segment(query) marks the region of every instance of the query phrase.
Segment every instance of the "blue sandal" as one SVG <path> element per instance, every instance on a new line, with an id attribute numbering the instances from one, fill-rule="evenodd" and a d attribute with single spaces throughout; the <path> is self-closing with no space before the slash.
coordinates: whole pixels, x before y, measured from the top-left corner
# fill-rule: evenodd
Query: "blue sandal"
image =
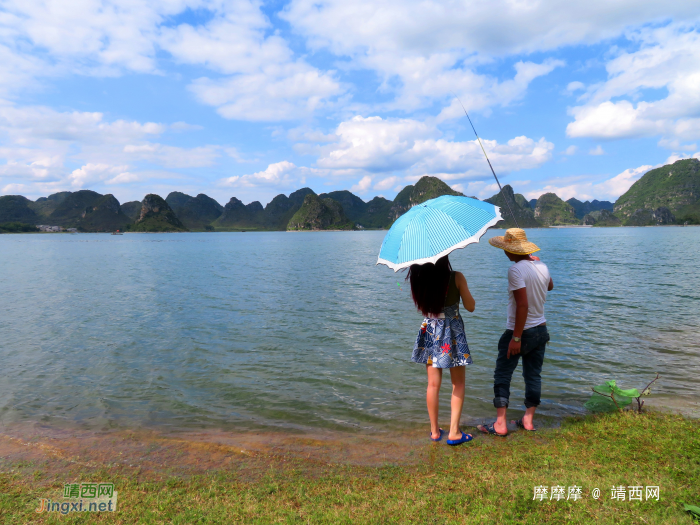
<path id="1" fill-rule="evenodd" d="M 446 443 L 451 446 L 456 446 L 470 441 L 474 438 L 471 434 L 467 434 L 463 432 L 460 438 L 456 440 L 452 440 L 448 439 Z"/>
<path id="2" fill-rule="evenodd" d="M 441 440 L 445 432 L 444 430 L 440 428 L 439 431 L 439 436 L 438 438 L 434 438 L 432 437 L 432 433 L 429 434 L 431 441 L 436 442 L 442 441 Z"/>
<path id="3" fill-rule="evenodd" d="M 505 437 L 509 434 L 508 433 L 502 434 L 496 432 L 494 427 L 495 423 L 491 423 L 493 424 L 485 425 L 478 425 L 477 427 L 480 431 L 488 434 L 497 436 L 501 437 Z"/>

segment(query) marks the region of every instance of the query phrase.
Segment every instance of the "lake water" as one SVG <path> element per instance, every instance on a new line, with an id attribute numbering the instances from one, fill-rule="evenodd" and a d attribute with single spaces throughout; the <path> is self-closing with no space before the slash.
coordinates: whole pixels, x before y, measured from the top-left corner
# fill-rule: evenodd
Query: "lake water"
<path id="1" fill-rule="evenodd" d="M 99 430 L 113 428 L 154 428 L 163 430 L 280 428 L 285 429 L 383 430 L 427 425 L 424 367 L 410 362 L 412 346 L 422 318 L 413 307 L 404 275 L 374 264 L 385 232 L 333 232 L 299 233 L 252 233 L 0 235 L 0 363 L 0 425 L 31 422 Z M 659 228 L 558 229 L 528 230 L 529 237 L 542 248 L 541 257 L 549 266 L 556 285 L 546 304 L 550 337 L 543 373 L 543 403 L 538 413 L 554 418 L 582 413 L 591 387 L 613 378 L 624 388 L 641 388 L 659 372 L 662 376 L 648 401 L 696 415 L 700 412 L 700 271 L 700 228 Z M 494 416 L 492 382 L 497 342 L 505 324 L 507 259 L 501 251 L 489 246 L 486 239 L 503 231 L 489 231 L 480 243 L 453 253 L 452 265 L 465 274 L 477 304 L 475 314 L 462 311 L 474 363 L 467 371 L 465 423 Z M 523 384 L 519 368 L 514 377 L 511 408 L 522 409 Z M 442 419 L 448 422 L 449 378 L 444 376 Z"/>

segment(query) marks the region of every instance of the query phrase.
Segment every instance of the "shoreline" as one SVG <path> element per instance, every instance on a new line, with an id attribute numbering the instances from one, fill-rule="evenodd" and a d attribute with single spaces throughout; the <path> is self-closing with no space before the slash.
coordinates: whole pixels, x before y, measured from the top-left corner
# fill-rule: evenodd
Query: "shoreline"
<path id="1" fill-rule="evenodd" d="M 507 438 L 479 435 L 470 443 L 454 448 L 441 443 L 430 443 L 424 432 L 373 439 L 322 439 L 318 436 L 248 435 L 245 442 L 236 434 L 221 435 L 215 442 L 193 435 L 178 439 L 152 434 L 107 432 L 90 436 L 77 433 L 46 439 L 37 435 L 20 437 L 0 432 L 0 513 L 11 523 L 54 523 L 55 516 L 34 512 L 41 497 L 61 501 L 64 483 L 96 481 L 113 483 L 120 496 L 118 513 L 101 512 L 100 519 L 108 523 L 231 523 L 235 522 L 374 523 L 403 522 L 522 523 L 690 523 L 681 503 L 698 505 L 696 488 L 700 483 L 700 421 L 651 411 L 643 414 L 627 412 L 567 419 L 561 428 L 512 432 Z M 612 501 L 610 486 L 659 486 L 660 501 Z M 534 486 L 581 487 L 580 501 L 533 501 Z M 595 500 L 593 489 L 599 487 L 601 496 Z"/>
<path id="2" fill-rule="evenodd" d="M 387 229 L 378 229 L 362 228 L 364 229 L 344 230 L 338 230 L 334 229 L 324 230 L 222 230 L 208 231 L 204 230 L 186 231 L 138 232 L 124 231 L 122 235 L 141 234 L 180 234 L 203 233 L 274 233 L 278 232 L 291 233 L 313 233 L 336 232 L 347 232 L 352 233 L 363 232 L 390 231 Z M 700 224 L 664 224 L 660 225 L 632 226 L 630 225 L 610 226 L 580 225 L 560 225 L 541 227 L 526 227 L 525 230 L 554 229 L 590 229 L 588 228 L 601 229 L 640 228 L 673 228 L 700 227 Z M 0 233 L 0 235 L 42 235 L 65 234 L 71 235 L 90 234 L 101 234 L 112 235 L 111 231 L 102 231 L 100 232 L 14 232 Z M 500 227 L 492 227 L 488 230 L 504 231 L 508 228 Z"/>

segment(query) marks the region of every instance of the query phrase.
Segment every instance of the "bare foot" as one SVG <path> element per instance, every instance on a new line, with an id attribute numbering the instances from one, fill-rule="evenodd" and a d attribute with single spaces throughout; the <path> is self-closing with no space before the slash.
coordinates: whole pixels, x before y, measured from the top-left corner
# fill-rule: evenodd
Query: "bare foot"
<path id="1" fill-rule="evenodd" d="M 485 425 L 477 425 L 477 429 L 483 433 L 492 434 L 494 433 L 500 436 L 507 436 L 508 432 L 507 431 L 507 425 L 503 424 L 504 425 L 497 426 L 495 422 L 493 425 Z M 491 430 L 491 426 L 494 428 Z"/>
<path id="2" fill-rule="evenodd" d="M 514 420 L 511 421 L 511 424 L 524 428 L 526 430 L 532 431 L 536 430 L 534 426 L 533 418 L 527 419 L 524 416 L 522 419 L 518 421 Z"/>
<path id="3" fill-rule="evenodd" d="M 500 424 L 497 420 L 495 423 L 494 421 L 494 429 L 497 433 L 502 434 L 507 434 L 508 430 L 507 428 L 507 424 L 504 422 Z"/>

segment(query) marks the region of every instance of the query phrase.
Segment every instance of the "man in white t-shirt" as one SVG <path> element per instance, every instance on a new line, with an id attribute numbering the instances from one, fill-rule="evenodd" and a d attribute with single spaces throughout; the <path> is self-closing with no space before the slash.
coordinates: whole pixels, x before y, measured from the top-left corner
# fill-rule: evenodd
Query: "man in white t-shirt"
<path id="1" fill-rule="evenodd" d="M 525 380 L 525 403 L 526 411 L 524 417 L 515 422 L 519 428 L 531 431 L 535 430 L 533 420 L 536 408 L 540 404 L 541 388 L 541 373 L 546 346 L 549 339 L 546 323 L 544 308 L 547 292 L 552 290 L 554 285 L 547 266 L 531 254 L 540 250 L 535 244 L 528 241 L 525 232 L 519 228 L 507 229 L 505 236 L 495 237 L 489 240 L 490 245 L 503 249 L 507 257 L 515 263 L 508 269 L 508 290 L 509 298 L 507 314 L 506 330 L 501 337 L 498 346 L 499 351 L 494 374 L 494 405 L 497 410 L 497 419 L 494 424 L 477 426 L 483 432 L 500 436 L 507 436 L 506 414 L 509 403 L 511 379 L 521 355 L 523 362 L 523 376 Z"/>

